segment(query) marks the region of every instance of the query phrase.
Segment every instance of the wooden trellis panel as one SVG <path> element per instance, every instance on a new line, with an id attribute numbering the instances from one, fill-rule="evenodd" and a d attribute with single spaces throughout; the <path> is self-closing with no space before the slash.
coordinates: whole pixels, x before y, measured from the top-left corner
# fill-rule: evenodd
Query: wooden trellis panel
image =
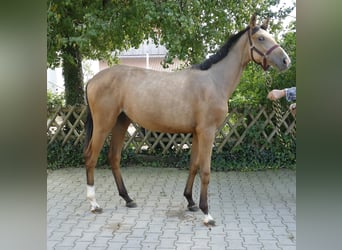
<path id="1" fill-rule="evenodd" d="M 258 110 L 238 112 L 236 109 L 230 110 L 223 124 L 217 131 L 213 147 L 219 152 L 230 150 L 245 142 L 248 137 L 248 133 L 259 133 L 262 140 L 255 141 L 260 147 L 261 150 L 273 141 L 275 137 L 290 134 L 293 139 L 296 140 L 296 121 L 290 112 L 283 112 L 281 120 L 277 121 L 275 115 L 275 111 L 268 112 L 264 106 L 260 106 Z M 123 150 L 130 148 L 139 153 L 146 150 L 148 153 L 161 152 L 165 154 L 171 150 L 177 152 L 187 149 L 191 147 L 192 138 L 191 134 L 176 134 L 162 133 L 146 130 L 135 123 L 132 123 L 127 131 Z M 65 145 L 68 141 L 75 145 L 83 145 L 85 133 L 84 127 L 86 116 L 86 106 L 82 106 L 60 107 L 55 110 L 49 112 L 49 118 L 47 122 L 47 132 L 48 144 L 58 141 Z M 105 143 L 110 144 L 110 135 Z"/>
<path id="2" fill-rule="evenodd" d="M 86 106 L 72 106 L 70 107 L 59 107 L 54 111 L 52 116 L 47 122 L 47 128 L 48 144 L 50 144 L 56 140 L 62 141 L 62 145 L 65 145 L 67 141 L 72 141 L 73 145 L 76 145 L 82 142 L 83 143 L 85 132 L 84 128 L 86 113 Z"/>
<path id="3" fill-rule="evenodd" d="M 286 135 L 290 134 L 293 139 L 296 139 L 296 129 L 295 125 L 296 121 L 290 112 L 284 112 L 281 120 L 279 125 L 277 123 L 274 109 L 271 113 L 267 113 L 265 106 L 260 106 L 258 112 L 248 112 L 240 113 L 234 108 L 227 116 L 225 121 L 219 130 L 217 131 L 215 143 L 218 152 L 221 152 L 227 143 L 233 144 L 232 149 L 241 144 L 244 140 L 247 135 L 256 124 L 259 124 L 258 129 L 265 142 L 260 149 L 264 149 L 267 144 L 271 144 L 273 139 L 277 136 L 278 130 L 280 134 Z M 224 128 L 228 126 L 229 127 L 228 134 Z M 260 144 L 260 141 L 256 143 Z"/>
<path id="4" fill-rule="evenodd" d="M 149 153 L 154 153 L 158 147 L 164 155 L 166 153 L 170 150 L 174 151 L 179 152 L 185 148 L 191 148 L 191 134 L 178 134 L 162 133 L 146 130 L 142 128 L 136 123 L 132 123 L 131 127 L 126 134 L 126 140 L 124 146 L 124 150 L 129 147 L 133 145 L 136 153 L 138 153 L 145 149 Z M 132 128 L 136 130 L 130 135 L 130 131 Z"/>

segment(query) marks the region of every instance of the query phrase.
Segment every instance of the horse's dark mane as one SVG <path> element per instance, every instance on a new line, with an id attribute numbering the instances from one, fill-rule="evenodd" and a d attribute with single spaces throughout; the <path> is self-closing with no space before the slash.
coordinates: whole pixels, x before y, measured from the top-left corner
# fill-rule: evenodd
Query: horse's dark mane
<path id="1" fill-rule="evenodd" d="M 225 44 L 214 54 L 212 55 L 207 59 L 202 62 L 203 63 L 193 65 L 192 67 L 193 69 L 204 70 L 208 70 L 212 65 L 217 63 L 227 56 L 230 50 L 243 34 L 248 30 L 249 30 L 249 27 L 247 27 L 236 34 L 229 37 L 229 38 Z"/>

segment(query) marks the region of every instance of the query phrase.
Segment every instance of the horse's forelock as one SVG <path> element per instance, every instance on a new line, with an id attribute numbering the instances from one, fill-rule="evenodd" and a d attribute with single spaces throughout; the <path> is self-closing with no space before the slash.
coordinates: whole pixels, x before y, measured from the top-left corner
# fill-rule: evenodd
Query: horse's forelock
<path id="1" fill-rule="evenodd" d="M 255 26 L 252 30 L 252 32 L 251 30 L 252 35 L 259 31 L 261 27 L 262 28 L 263 27 Z"/>

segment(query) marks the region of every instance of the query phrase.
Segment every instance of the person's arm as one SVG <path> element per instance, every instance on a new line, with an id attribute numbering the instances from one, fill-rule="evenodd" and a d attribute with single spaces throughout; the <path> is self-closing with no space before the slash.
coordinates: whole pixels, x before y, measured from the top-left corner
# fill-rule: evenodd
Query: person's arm
<path id="1" fill-rule="evenodd" d="M 296 99 L 296 87 L 292 87 L 290 88 L 286 88 L 285 91 L 286 100 L 289 101 L 295 101 Z"/>
<path id="2" fill-rule="evenodd" d="M 281 90 L 275 89 L 269 92 L 267 96 L 268 99 L 273 100 L 271 101 L 277 100 L 285 96 L 287 101 L 292 101 L 296 100 L 296 87 L 292 87 L 290 88 L 286 88 Z"/>

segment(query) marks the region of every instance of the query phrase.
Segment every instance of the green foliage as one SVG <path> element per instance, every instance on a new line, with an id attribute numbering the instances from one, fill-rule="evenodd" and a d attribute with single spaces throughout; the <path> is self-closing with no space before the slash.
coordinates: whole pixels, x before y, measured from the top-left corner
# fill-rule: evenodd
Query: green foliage
<path id="1" fill-rule="evenodd" d="M 60 141 L 55 141 L 47 146 L 47 157 L 48 169 L 54 169 L 70 167 L 83 167 L 84 165 L 83 149 L 83 145 L 74 145 L 68 141 L 64 146 Z M 109 146 L 105 144 L 100 153 L 98 159 L 97 166 L 102 167 L 108 167 L 108 154 Z M 131 149 L 126 149 L 122 154 L 122 164 L 125 165 L 131 162 L 136 160 L 136 156 Z"/>
<path id="2" fill-rule="evenodd" d="M 84 166 L 83 147 L 80 145 L 75 146 L 71 143 L 67 142 L 64 146 L 60 141 L 55 141 L 48 146 L 47 151 L 48 152 L 47 156 L 48 168 L 53 169 L 69 167 L 77 167 Z M 102 150 L 99 157 L 98 161 L 98 165 L 103 165 L 107 164 L 107 158 L 106 156 L 109 148 L 105 146 Z"/>
<path id="3" fill-rule="evenodd" d="M 267 144 L 266 140 L 262 134 L 264 130 L 264 125 L 262 121 L 259 121 L 248 130 L 242 143 L 240 144 L 231 151 L 233 144 L 227 144 L 220 153 L 214 151 L 212 161 L 212 169 L 217 170 L 239 170 L 243 171 L 252 170 L 259 170 L 267 168 L 292 167 L 295 167 L 296 161 L 296 141 L 289 135 L 282 134 L 282 141 L 277 135 L 273 140 L 271 144 Z M 268 146 L 261 150 L 262 145 L 268 145 Z"/>
<path id="4" fill-rule="evenodd" d="M 64 95 L 62 94 L 54 94 L 53 92 L 49 91 L 47 91 L 47 110 L 49 111 L 55 109 L 59 106 L 63 106 L 65 104 Z"/>
<path id="5" fill-rule="evenodd" d="M 286 168 L 295 168 L 296 161 L 295 158 L 295 148 L 289 151 L 280 146 L 276 146 L 270 147 L 260 151 L 260 149 L 253 145 L 244 143 L 243 145 L 239 146 L 231 152 L 225 153 L 213 153 L 212 164 L 212 169 L 218 171 L 228 171 L 232 170 L 247 171 L 267 169 Z"/>
<path id="6" fill-rule="evenodd" d="M 53 169 L 69 167 L 78 167 L 82 165 L 84 165 L 82 146 L 78 146 L 76 147 L 74 146 L 70 143 L 66 143 L 66 145 L 62 146 L 61 142 L 57 141 L 56 141 L 47 146 L 47 157 L 48 167 L 49 169 Z"/>
<path id="7" fill-rule="evenodd" d="M 211 166 L 212 170 L 217 171 L 230 171 L 234 170 L 243 171 L 249 171 L 266 169 L 285 168 L 295 168 L 296 164 L 296 143 L 290 136 L 284 137 L 284 143 L 277 139 L 268 147 L 261 151 L 257 142 L 263 139 L 257 129 L 246 135 L 246 140 L 241 144 L 229 152 L 229 148 L 233 145 L 228 146 L 220 153 L 214 150 L 212 155 Z M 170 152 L 164 155 L 158 153 L 150 155 L 145 153 L 137 154 L 130 148 L 122 153 L 121 166 L 124 167 L 132 164 L 151 167 L 168 167 L 185 169 L 189 168 L 190 151 L 186 150 L 180 153 Z M 77 167 L 84 166 L 83 149 L 81 145 L 75 146 L 69 143 L 63 146 L 58 142 L 54 142 L 48 146 L 47 154 L 48 168 L 53 169 L 69 167 Z M 100 167 L 109 168 L 107 160 L 108 146 L 105 146 L 102 150 L 98 159 L 97 165 Z"/>

